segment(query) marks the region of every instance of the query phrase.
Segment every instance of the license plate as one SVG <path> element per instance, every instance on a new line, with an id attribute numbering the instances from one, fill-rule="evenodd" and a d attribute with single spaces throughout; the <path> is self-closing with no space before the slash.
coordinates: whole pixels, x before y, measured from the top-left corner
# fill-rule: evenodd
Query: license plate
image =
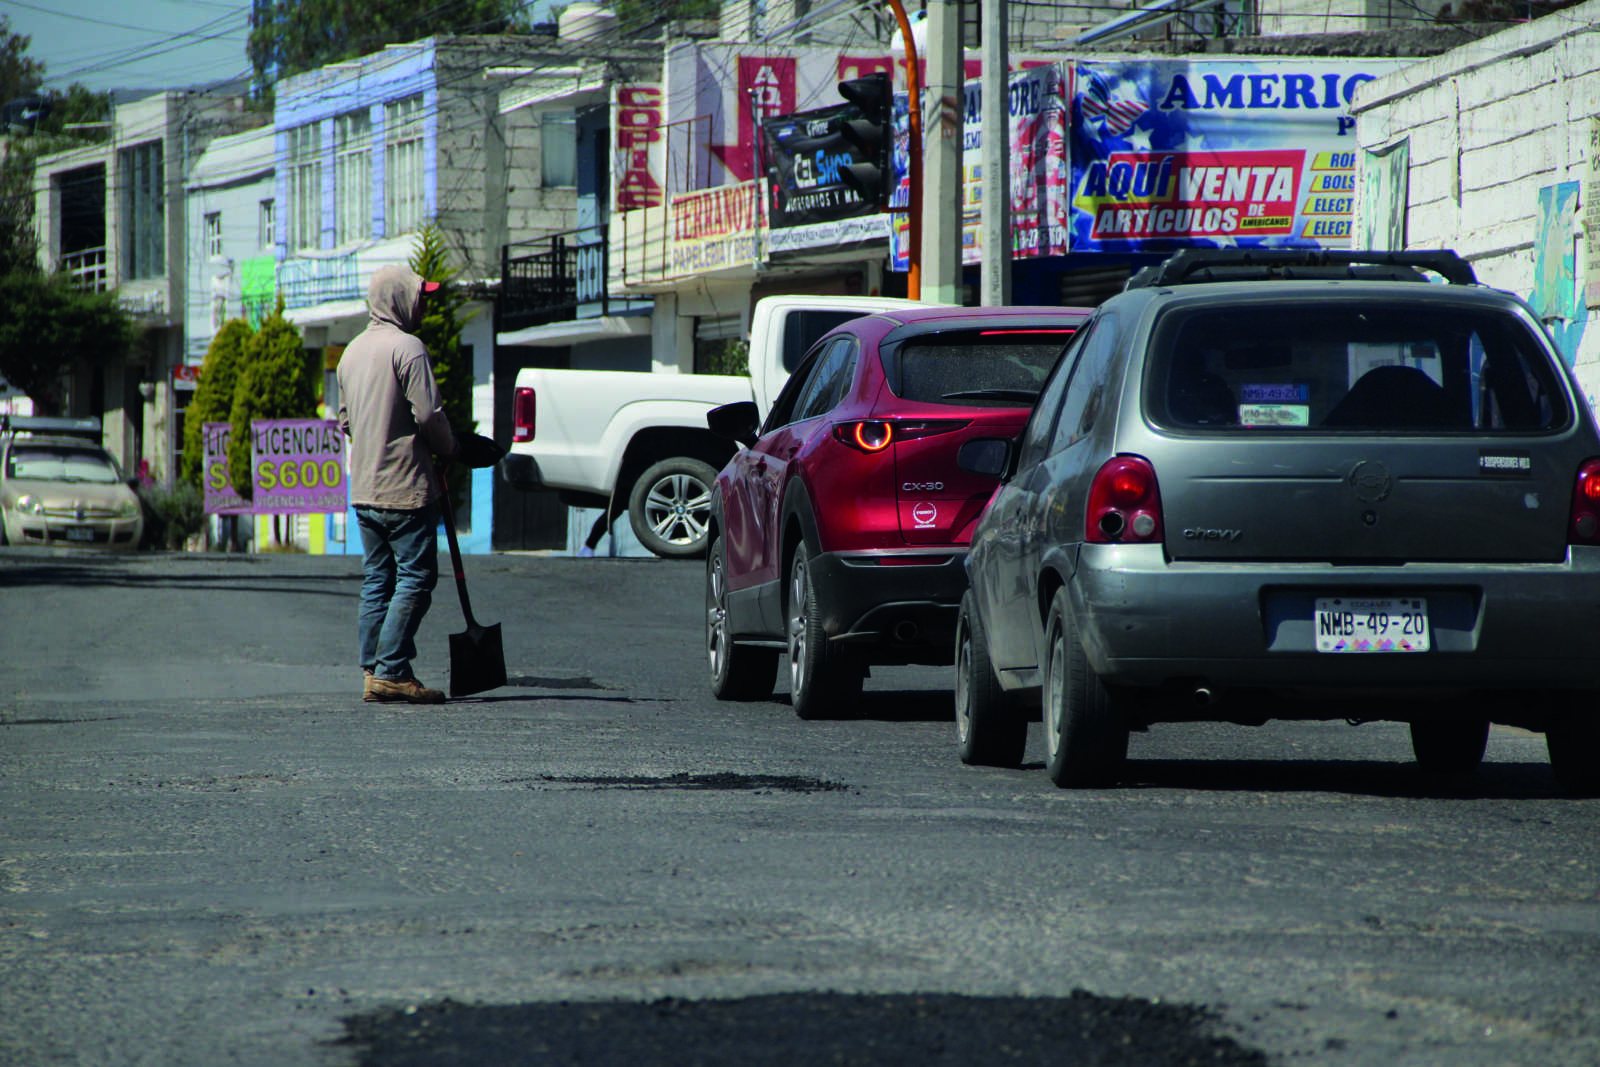
<path id="1" fill-rule="evenodd" d="M 67 527 L 65 530 L 65 536 L 67 540 L 92 542 L 94 539 L 94 530 L 90 527 Z"/>
<path id="2" fill-rule="evenodd" d="M 1421 598 L 1328 597 L 1315 599 L 1316 651 L 1338 653 L 1427 652 L 1431 646 L 1426 600 Z"/>

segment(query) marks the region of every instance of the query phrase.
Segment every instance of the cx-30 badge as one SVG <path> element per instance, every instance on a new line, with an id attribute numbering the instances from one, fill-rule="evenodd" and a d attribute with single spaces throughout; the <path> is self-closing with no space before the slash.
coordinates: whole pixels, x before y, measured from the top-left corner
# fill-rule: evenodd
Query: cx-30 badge
<path id="1" fill-rule="evenodd" d="M 1363 460 L 1357 463 L 1346 479 L 1359 500 L 1368 504 L 1374 504 L 1382 501 L 1388 497 L 1392 489 L 1393 478 L 1389 471 L 1380 462 Z"/>
<path id="2" fill-rule="evenodd" d="M 938 515 L 937 508 L 933 503 L 924 501 L 916 504 L 912 509 L 912 515 L 917 528 L 929 528 L 934 525 Z"/>

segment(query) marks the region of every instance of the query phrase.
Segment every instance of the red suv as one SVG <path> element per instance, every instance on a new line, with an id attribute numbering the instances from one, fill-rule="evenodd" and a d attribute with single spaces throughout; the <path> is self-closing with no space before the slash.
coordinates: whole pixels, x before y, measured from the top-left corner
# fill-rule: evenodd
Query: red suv
<path id="1" fill-rule="evenodd" d="M 713 693 L 722 700 L 762 700 L 772 695 L 779 655 L 787 651 L 793 707 L 803 719 L 842 713 L 854 703 L 871 664 L 947 664 L 952 662 L 955 619 L 967 582 L 964 561 L 974 524 L 999 481 L 958 468 L 956 450 L 973 437 L 1013 437 L 1020 431 L 1043 381 L 1088 309 L 1027 307 L 971 308 L 929 306 L 869 315 L 840 325 L 814 345 L 780 392 L 763 425 L 753 402 L 724 405 L 707 414 L 712 430 L 745 445 L 719 474 L 713 496 L 706 583 L 708 663 Z"/>

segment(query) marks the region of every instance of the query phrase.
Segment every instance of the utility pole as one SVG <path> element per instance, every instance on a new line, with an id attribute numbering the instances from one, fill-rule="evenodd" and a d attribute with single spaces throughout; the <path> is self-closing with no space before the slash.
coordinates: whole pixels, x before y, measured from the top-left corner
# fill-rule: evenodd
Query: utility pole
<path id="1" fill-rule="evenodd" d="M 958 0 L 929 0 L 927 10 L 928 89 L 924 118 L 926 164 L 923 195 L 923 261 L 926 272 L 924 287 L 926 298 L 937 303 L 962 304 L 961 265 L 961 231 L 963 71 Z"/>
<path id="2" fill-rule="evenodd" d="M 923 144 L 921 109 L 921 91 L 918 56 L 908 18 L 901 0 L 886 0 L 896 19 L 904 48 L 908 99 L 908 179 L 909 191 L 908 218 L 908 266 L 907 295 L 911 300 L 921 299 Z"/>
<path id="3" fill-rule="evenodd" d="M 1009 161 L 1009 89 L 1008 0 L 979 0 L 982 4 L 982 72 L 981 77 L 982 167 L 980 299 L 982 305 L 1009 305 L 1012 301 L 1012 243 L 1009 211 L 1011 199 Z"/>

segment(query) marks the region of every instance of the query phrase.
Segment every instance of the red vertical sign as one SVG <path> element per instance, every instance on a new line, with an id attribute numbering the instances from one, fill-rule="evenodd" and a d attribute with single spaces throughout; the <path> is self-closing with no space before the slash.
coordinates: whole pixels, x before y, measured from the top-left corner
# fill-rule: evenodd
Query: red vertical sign
<path id="1" fill-rule="evenodd" d="M 723 149 L 722 160 L 736 181 L 746 181 L 756 177 L 756 140 L 761 119 L 794 113 L 796 105 L 796 59 L 789 57 L 765 56 L 740 56 L 738 60 L 738 138 L 736 144 Z"/>
<path id="2" fill-rule="evenodd" d="M 657 167 L 663 154 L 663 108 L 662 91 L 658 85 L 627 85 L 617 87 L 613 126 L 615 137 L 615 208 L 619 211 L 661 206 L 665 201 Z"/>

